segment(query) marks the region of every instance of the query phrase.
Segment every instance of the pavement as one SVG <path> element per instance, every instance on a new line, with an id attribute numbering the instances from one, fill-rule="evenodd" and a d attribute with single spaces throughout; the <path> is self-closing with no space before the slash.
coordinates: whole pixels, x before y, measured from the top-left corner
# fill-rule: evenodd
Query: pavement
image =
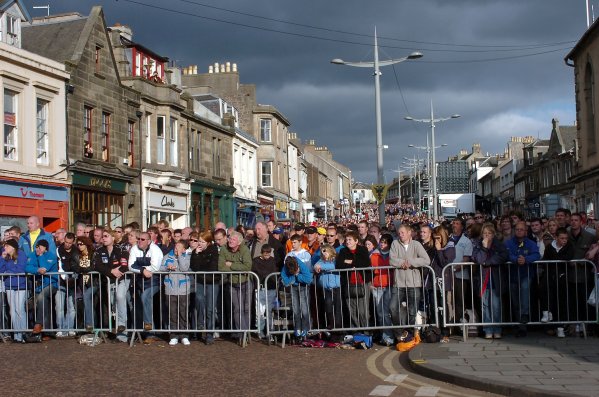
<path id="1" fill-rule="evenodd" d="M 558 338 L 539 333 L 530 333 L 524 338 L 509 336 L 499 339 L 488 340 L 481 338 L 470 338 L 466 341 L 454 337 L 449 344 L 433 344 L 421 343 L 409 352 L 409 361 L 414 371 L 421 375 L 468 388 L 509 396 L 599 396 L 599 340 L 595 337 L 582 338 L 576 337 Z"/>

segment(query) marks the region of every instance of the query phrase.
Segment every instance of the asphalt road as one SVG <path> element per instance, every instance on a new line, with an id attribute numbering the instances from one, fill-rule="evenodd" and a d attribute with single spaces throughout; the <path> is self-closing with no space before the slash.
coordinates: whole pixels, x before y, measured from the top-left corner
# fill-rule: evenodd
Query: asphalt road
<path id="1" fill-rule="evenodd" d="M 36 395 L 42 393 L 46 395 L 142 395 L 146 396 L 165 395 L 224 396 L 365 396 L 372 395 L 395 396 L 492 396 L 488 394 L 458 387 L 418 376 L 409 370 L 405 354 L 388 348 L 376 347 L 370 350 L 313 349 L 308 348 L 269 346 L 255 340 L 244 349 L 229 341 L 218 341 L 211 347 L 193 341 L 191 346 L 178 345 L 173 347 L 162 341 L 149 345 L 137 344 L 130 348 L 125 344 L 109 342 L 95 347 L 83 346 L 72 340 L 53 340 L 39 344 L 0 344 L 0 359 L 2 363 L 2 387 L 4 395 Z"/>

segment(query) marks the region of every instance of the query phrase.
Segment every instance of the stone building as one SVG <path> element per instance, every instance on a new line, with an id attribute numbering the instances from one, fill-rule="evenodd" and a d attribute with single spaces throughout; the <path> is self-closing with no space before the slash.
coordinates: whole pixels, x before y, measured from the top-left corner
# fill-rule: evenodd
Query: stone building
<path id="1" fill-rule="evenodd" d="M 185 92 L 194 97 L 210 94 L 221 98 L 233 107 L 236 112 L 235 120 L 241 130 L 249 132 L 259 143 L 257 151 L 258 173 L 258 200 L 259 206 L 256 206 L 256 220 L 271 219 L 284 222 L 289 220 L 289 193 L 288 148 L 288 129 L 290 122 L 275 106 L 258 104 L 256 96 L 256 88 L 254 84 L 241 84 L 236 64 L 227 63 L 210 65 L 207 73 L 198 73 L 197 66 L 186 67 L 182 76 L 182 86 Z"/>
<path id="2" fill-rule="evenodd" d="M 67 89 L 67 113 L 66 163 L 72 184 L 70 213 L 71 223 L 82 222 L 92 225 L 119 226 L 131 221 L 140 221 L 142 204 L 139 181 L 139 153 L 135 148 L 135 138 L 140 125 L 140 94 L 120 83 L 118 70 L 108 34 L 102 8 L 97 6 L 92 8 L 88 16 L 72 13 L 33 19 L 32 25 L 23 27 L 23 49 L 51 59 L 65 65 L 70 77 Z"/>
<path id="3" fill-rule="evenodd" d="M 22 1 L 15 0 L 0 2 L 0 88 L 2 92 L 3 125 L 4 135 L 2 153 L 0 157 L 0 227 L 2 232 L 11 226 L 17 225 L 26 231 L 26 218 L 36 214 L 46 230 L 53 231 L 60 227 L 67 228 L 69 223 L 70 185 L 65 167 L 68 158 L 66 150 L 66 126 L 65 107 L 66 87 L 69 77 L 64 64 L 27 50 L 30 46 L 29 38 L 24 39 L 21 28 L 26 28 L 31 20 Z"/>

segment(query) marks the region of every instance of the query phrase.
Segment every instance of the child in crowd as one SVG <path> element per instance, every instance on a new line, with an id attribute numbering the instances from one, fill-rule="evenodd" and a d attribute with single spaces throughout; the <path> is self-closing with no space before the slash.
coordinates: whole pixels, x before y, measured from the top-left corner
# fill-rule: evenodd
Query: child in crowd
<path id="1" fill-rule="evenodd" d="M 331 271 L 335 270 L 336 251 L 331 244 L 323 244 L 320 250 L 320 260 L 314 266 L 314 271 L 318 276 L 318 285 L 319 289 L 324 296 L 324 300 L 326 324 L 326 329 L 342 328 L 342 322 L 341 294 L 340 281 L 340 274 Z"/>
<path id="2" fill-rule="evenodd" d="M 187 319 L 190 288 L 190 280 L 188 275 L 180 273 L 189 271 L 190 265 L 190 256 L 186 252 L 188 245 L 186 240 L 180 240 L 174 247 L 174 251 L 172 251 L 165 256 L 161 266 L 160 271 L 174 272 L 164 277 L 165 293 L 168 298 L 170 329 L 175 330 L 184 330 L 188 329 L 188 323 Z M 171 332 L 171 339 L 168 345 L 173 346 L 178 344 L 180 336 L 182 345 L 189 346 L 190 342 L 187 334 L 182 333 L 178 335 L 174 332 Z"/>
<path id="3" fill-rule="evenodd" d="M 309 286 L 312 282 L 312 273 L 310 267 L 302 261 L 293 256 L 287 256 L 281 274 L 282 281 L 285 287 L 290 287 L 295 335 L 299 340 L 305 339 L 310 328 L 309 297 Z"/>
<path id="4" fill-rule="evenodd" d="M 296 234 L 289 238 L 291 239 L 292 250 L 287 254 L 285 260 L 289 257 L 294 257 L 298 259 L 305 264 L 311 267 L 311 255 L 306 249 L 302 247 L 302 235 Z"/>
<path id="5" fill-rule="evenodd" d="M 273 248 L 268 244 L 264 244 L 261 248 L 261 255 L 253 259 L 252 272 L 257 273 L 261 287 L 259 291 L 257 299 L 258 303 L 256 317 L 256 322 L 259 333 L 259 339 L 265 338 L 265 323 L 267 312 L 270 319 L 270 329 L 272 329 L 272 316 L 271 314 L 277 298 L 276 291 L 276 277 L 269 277 L 267 286 L 265 283 L 268 275 L 279 272 L 273 252 Z"/>

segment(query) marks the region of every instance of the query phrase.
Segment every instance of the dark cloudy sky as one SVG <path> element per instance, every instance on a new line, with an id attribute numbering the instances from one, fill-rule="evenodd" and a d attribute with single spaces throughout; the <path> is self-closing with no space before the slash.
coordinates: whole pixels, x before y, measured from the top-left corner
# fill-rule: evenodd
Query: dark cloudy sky
<path id="1" fill-rule="evenodd" d="M 428 118 L 432 99 L 436 118 L 460 113 L 461 118 L 437 124 L 436 143 L 449 145 L 437 150 L 437 159 L 442 160 L 464 148 L 470 150 L 472 143 L 479 142 L 484 152 L 502 152 L 511 136 L 531 135 L 548 138 L 551 128 L 551 119 L 557 117 L 562 125 L 573 125 L 575 120 L 573 69 L 565 65 L 563 58 L 586 30 L 585 0 L 252 0 L 112 0 L 100 1 L 78 0 L 24 0 L 32 16 L 42 16 L 46 10 L 33 10 L 31 6 L 51 3 L 51 14 L 74 11 L 87 15 L 94 4 L 103 5 L 108 25 L 118 22 L 133 27 L 134 40 L 183 65 L 197 64 L 200 72 L 206 72 L 209 64 L 228 61 L 238 63 L 242 83 L 256 83 L 259 103 L 275 105 L 292 123 L 291 129 L 304 139 L 315 139 L 332 150 L 336 160 L 350 167 L 356 180 L 370 183 L 376 180 L 374 89 L 372 70 L 332 65 L 329 60 L 336 58 L 352 61 L 373 61 L 373 29 L 378 30 L 381 60 L 401 57 L 417 50 L 424 53 L 424 58 L 382 68 L 381 84 L 382 100 L 383 143 L 390 147 L 385 152 L 385 176 L 389 182 L 402 158 L 419 154 L 407 144 L 426 145 L 427 126 L 402 120 L 407 114 L 417 118 Z M 595 6 L 599 17 L 599 0 L 592 0 Z"/>

